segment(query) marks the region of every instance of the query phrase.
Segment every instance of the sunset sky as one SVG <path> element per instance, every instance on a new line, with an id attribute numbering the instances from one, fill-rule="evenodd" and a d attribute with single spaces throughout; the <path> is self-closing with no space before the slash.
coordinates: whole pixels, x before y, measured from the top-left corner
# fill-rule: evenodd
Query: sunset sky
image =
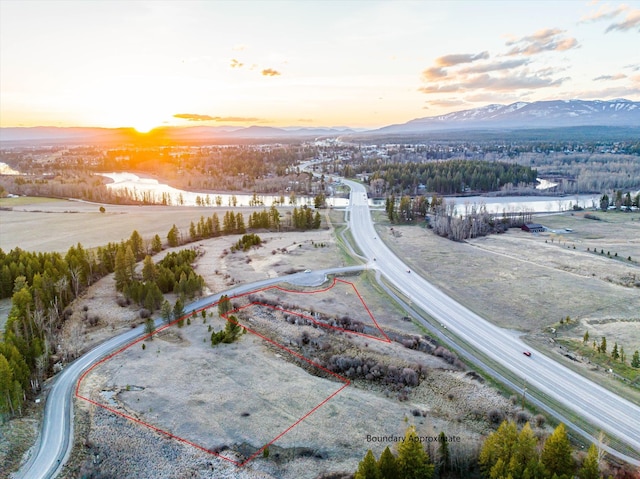
<path id="1" fill-rule="evenodd" d="M 143 131 L 162 125 L 319 126 L 376 127 L 494 103 L 559 99 L 640 99 L 640 2 L 544 1 L 455 2 L 365 1 L 182 1 L 0 1 L 0 126 L 131 126 Z"/>

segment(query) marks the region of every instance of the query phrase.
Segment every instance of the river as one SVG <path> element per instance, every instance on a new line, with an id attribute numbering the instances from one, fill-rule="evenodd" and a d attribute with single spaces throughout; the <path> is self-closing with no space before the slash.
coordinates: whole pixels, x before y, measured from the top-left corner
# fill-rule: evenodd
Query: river
<path id="1" fill-rule="evenodd" d="M 233 199 L 236 201 L 235 206 L 250 206 L 253 202 L 255 196 L 247 194 L 210 194 L 193 192 L 177 189 L 153 179 L 142 178 L 134 174 L 126 173 L 108 173 L 102 175 L 111 179 L 113 183 L 106 184 L 108 188 L 122 191 L 126 190 L 142 199 L 144 196 L 154 203 L 162 203 L 164 198 L 169 200 L 171 205 L 197 206 L 197 197 L 208 206 L 218 206 L 216 199 L 222 207 L 234 206 Z M 453 201 L 456 205 L 456 214 L 464 216 L 466 208 L 472 205 L 485 205 L 488 212 L 495 214 L 526 212 L 539 213 L 547 213 L 571 210 L 576 205 L 588 209 L 598 206 L 599 202 L 599 195 L 574 195 L 561 197 L 553 196 L 505 196 L 495 197 L 475 196 L 446 198 L 447 201 Z M 265 206 L 269 207 L 280 199 L 280 195 L 256 195 L 257 199 Z M 348 199 L 329 196 L 326 201 L 328 205 L 334 207 L 348 207 Z M 297 198 L 297 205 L 313 205 L 313 198 L 301 196 Z M 370 200 L 370 207 L 384 207 L 384 202 Z M 290 205 L 289 197 L 285 195 L 285 204 Z"/>

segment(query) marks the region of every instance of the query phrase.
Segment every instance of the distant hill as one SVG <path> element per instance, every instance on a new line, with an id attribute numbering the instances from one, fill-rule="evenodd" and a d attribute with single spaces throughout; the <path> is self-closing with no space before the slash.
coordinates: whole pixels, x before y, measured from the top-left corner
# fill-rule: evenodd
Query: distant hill
<path id="1" fill-rule="evenodd" d="M 159 127 L 144 135 L 131 128 L 34 127 L 26 128 L 20 127 L 0 128 L 0 143 L 85 143 L 204 142 L 219 143 L 227 141 L 272 141 L 340 137 L 348 138 L 395 137 L 402 135 L 426 135 L 433 132 L 456 131 L 491 133 L 496 130 L 532 130 L 571 129 L 582 127 L 603 127 L 623 130 L 640 128 L 640 103 L 624 99 L 607 100 L 563 100 L 513 103 L 508 105 L 494 104 L 474 109 L 464 110 L 442 115 L 415 119 L 405 123 L 388 126 L 374 130 L 355 129 L 346 127 L 290 127 L 278 128 L 266 126 L 239 127 L 226 125 L 217 126 Z"/>
<path id="2" fill-rule="evenodd" d="M 193 127 L 159 127 L 145 134 L 141 134 L 132 128 L 117 128 L 113 129 L 105 128 L 79 127 L 16 127 L 0 128 L 0 143 L 21 143 L 34 142 L 42 144 L 59 143 L 107 143 L 172 142 L 220 142 L 225 140 L 256 139 L 274 140 L 281 139 L 293 139 L 297 138 L 306 139 L 333 137 L 363 131 L 346 128 L 304 128 L 296 127 L 280 128 L 260 126 L 243 127 L 225 126 L 195 126 Z"/>
<path id="3" fill-rule="evenodd" d="M 443 115 L 415 119 L 403 124 L 392 125 L 369 132 L 371 134 L 401 134 L 427 132 L 437 130 L 458 130 L 517 129 L 562 128 L 583 126 L 640 127 L 640 103 L 624 99 L 616 99 L 608 101 L 563 100 L 513 103 L 508 105 L 494 104 L 474 109 L 459 111 Z"/>

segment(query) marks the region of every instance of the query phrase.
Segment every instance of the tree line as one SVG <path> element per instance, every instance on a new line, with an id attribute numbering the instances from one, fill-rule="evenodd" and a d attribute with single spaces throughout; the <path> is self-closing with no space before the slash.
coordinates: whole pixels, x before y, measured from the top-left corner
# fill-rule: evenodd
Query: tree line
<path id="1" fill-rule="evenodd" d="M 516 185 L 532 185 L 536 182 L 537 171 L 529 167 L 512 163 L 471 160 L 459 160 L 412 162 L 387 162 L 374 158 L 370 158 L 352 166 L 353 174 L 367 174 L 373 194 L 385 194 L 389 193 L 404 194 L 416 194 L 421 191 L 446 195 L 474 192 L 485 192 L 496 191 L 507 184 Z"/>
<path id="2" fill-rule="evenodd" d="M 470 468 L 463 470 L 457 469 L 452 458 L 451 446 L 445 433 L 441 432 L 434 441 L 428 443 L 428 451 L 424 448 L 413 425 L 406 430 L 403 440 L 398 442 L 396 455 L 387 446 L 378 460 L 369 449 L 355 472 L 355 479 L 415 479 L 477 477 L 492 479 L 571 479 L 576 477 L 580 479 L 601 479 L 607 473 L 610 478 L 634 478 L 636 474 L 625 467 L 612 471 L 603 462 L 603 452 L 592 443 L 586 454 L 580 454 L 577 461 L 564 425 L 558 425 L 550 435 L 543 439 L 533 431 L 528 422 L 519 429 L 514 421 L 504 421 L 497 430 L 487 436 L 473 461 L 474 465 Z"/>

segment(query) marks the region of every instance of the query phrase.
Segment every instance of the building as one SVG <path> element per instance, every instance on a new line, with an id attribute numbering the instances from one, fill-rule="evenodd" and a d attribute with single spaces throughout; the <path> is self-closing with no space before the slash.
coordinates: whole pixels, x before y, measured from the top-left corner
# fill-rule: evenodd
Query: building
<path id="1" fill-rule="evenodd" d="M 538 233 L 543 232 L 547 229 L 545 227 L 539 224 L 531 223 L 526 223 L 520 228 L 524 231 L 532 233 Z"/>

